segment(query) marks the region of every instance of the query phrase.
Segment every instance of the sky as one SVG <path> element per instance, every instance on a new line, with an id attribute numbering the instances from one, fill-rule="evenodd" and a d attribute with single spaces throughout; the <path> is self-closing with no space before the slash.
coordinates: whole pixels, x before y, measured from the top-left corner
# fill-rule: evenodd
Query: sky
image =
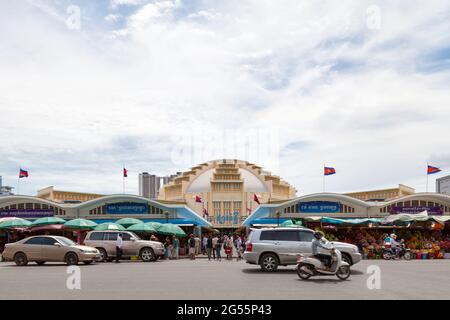
<path id="1" fill-rule="evenodd" d="M 450 173 L 450 1 L 429 0 L 426 5 L 417 0 L 383 1 L 347 0 L 340 1 L 260 0 L 167 0 L 163 1 L 123 0 L 78 1 L 0 0 L 0 172 L 4 184 L 17 188 L 19 166 L 29 171 L 29 178 L 20 179 L 20 194 L 35 195 L 38 189 L 53 185 L 56 189 L 109 194 L 122 192 L 122 166 L 127 167 L 126 193 L 138 193 L 138 173 L 145 171 L 164 176 L 209 160 L 227 158 L 245 159 L 260 165 L 296 187 L 299 195 L 323 191 L 323 165 L 336 167 L 337 174 L 326 178 L 325 191 L 346 192 L 398 186 L 399 182 L 425 192 L 427 162 L 442 168 L 442 173 L 429 177 L 429 191 L 434 191 L 434 179 Z"/>

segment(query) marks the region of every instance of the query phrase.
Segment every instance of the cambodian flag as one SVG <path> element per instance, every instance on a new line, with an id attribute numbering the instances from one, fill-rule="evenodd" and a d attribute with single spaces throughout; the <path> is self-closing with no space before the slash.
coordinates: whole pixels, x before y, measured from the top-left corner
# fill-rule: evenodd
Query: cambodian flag
<path id="1" fill-rule="evenodd" d="M 19 174 L 19 178 L 24 178 L 29 176 L 28 173 L 28 171 L 21 169 L 20 168 Z"/>
<path id="2" fill-rule="evenodd" d="M 257 205 L 260 205 L 260 201 L 255 193 L 254 196 L 253 200 L 257 203 L 259 204 Z"/>
<path id="3" fill-rule="evenodd" d="M 336 174 L 336 172 L 334 168 L 332 167 L 324 167 L 324 175 L 326 176 Z"/>
<path id="4" fill-rule="evenodd" d="M 128 177 L 128 170 L 125 168 L 123 168 L 123 177 Z"/>
<path id="5" fill-rule="evenodd" d="M 195 198 L 195 202 L 200 203 L 202 203 L 202 198 L 200 196 L 196 195 Z"/>
<path id="6" fill-rule="evenodd" d="M 432 166 L 428 165 L 427 168 L 427 174 L 434 174 L 442 171 L 437 167 Z"/>

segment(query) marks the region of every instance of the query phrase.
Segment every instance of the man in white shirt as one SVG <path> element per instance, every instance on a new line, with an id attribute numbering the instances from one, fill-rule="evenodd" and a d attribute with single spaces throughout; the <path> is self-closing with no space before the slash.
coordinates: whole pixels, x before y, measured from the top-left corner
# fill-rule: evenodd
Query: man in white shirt
<path id="1" fill-rule="evenodd" d="M 205 234 L 202 240 L 202 254 L 206 254 L 206 250 L 208 238 Z"/>
<path id="2" fill-rule="evenodd" d="M 122 250 L 123 242 L 121 234 L 119 233 L 117 237 L 116 244 L 116 261 L 114 261 L 118 264 L 122 254 Z"/>

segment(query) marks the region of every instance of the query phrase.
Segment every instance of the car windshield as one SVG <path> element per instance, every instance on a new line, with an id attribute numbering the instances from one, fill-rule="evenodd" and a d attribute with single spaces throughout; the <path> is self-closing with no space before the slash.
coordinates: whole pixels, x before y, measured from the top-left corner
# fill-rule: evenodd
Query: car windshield
<path id="1" fill-rule="evenodd" d="M 72 246 L 77 245 L 76 243 L 69 239 L 64 237 L 55 237 L 55 239 L 59 241 L 59 242 L 65 246 Z"/>

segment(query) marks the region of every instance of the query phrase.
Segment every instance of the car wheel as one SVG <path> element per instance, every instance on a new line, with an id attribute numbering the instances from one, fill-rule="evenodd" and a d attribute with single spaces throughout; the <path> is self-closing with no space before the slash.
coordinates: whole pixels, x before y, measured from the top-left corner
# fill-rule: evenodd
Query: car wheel
<path id="1" fill-rule="evenodd" d="M 108 255 L 105 249 L 101 248 L 97 248 L 100 254 L 100 260 L 98 260 L 104 262 L 108 261 Z"/>
<path id="2" fill-rule="evenodd" d="M 352 265 L 352 261 L 351 257 L 347 254 L 343 253 L 342 256 L 342 261 L 343 261 L 349 264 L 350 265 Z"/>
<path id="3" fill-rule="evenodd" d="M 341 266 L 338 270 L 336 274 L 337 277 L 341 280 L 346 280 L 350 275 L 350 267 L 348 266 Z"/>
<path id="4" fill-rule="evenodd" d="M 142 248 L 139 254 L 140 259 L 145 262 L 154 261 L 157 259 L 155 254 L 154 253 L 153 249 L 149 248 Z"/>
<path id="5" fill-rule="evenodd" d="M 36 261 L 36 264 L 40 265 L 38 266 L 44 265 L 46 261 Z"/>
<path id="6" fill-rule="evenodd" d="M 262 256 L 260 262 L 261 269 L 266 272 L 273 272 L 277 270 L 279 264 L 278 259 L 276 255 L 272 253 L 267 253 Z"/>
<path id="7" fill-rule="evenodd" d="M 93 261 L 84 261 L 83 263 L 86 265 L 88 265 L 92 264 Z"/>
<path id="8" fill-rule="evenodd" d="M 71 265 L 77 265 L 79 260 L 77 254 L 73 253 L 74 252 L 70 252 L 66 254 L 65 259 L 66 264 Z"/>
<path id="9" fill-rule="evenodd" d="M 17 266 L 25 266 L 29 263 L 28 262 L 27 258 L 25 254 L 20 252 L 21 253 L 16 253 L 14 257 L 14 260 Z"/>

